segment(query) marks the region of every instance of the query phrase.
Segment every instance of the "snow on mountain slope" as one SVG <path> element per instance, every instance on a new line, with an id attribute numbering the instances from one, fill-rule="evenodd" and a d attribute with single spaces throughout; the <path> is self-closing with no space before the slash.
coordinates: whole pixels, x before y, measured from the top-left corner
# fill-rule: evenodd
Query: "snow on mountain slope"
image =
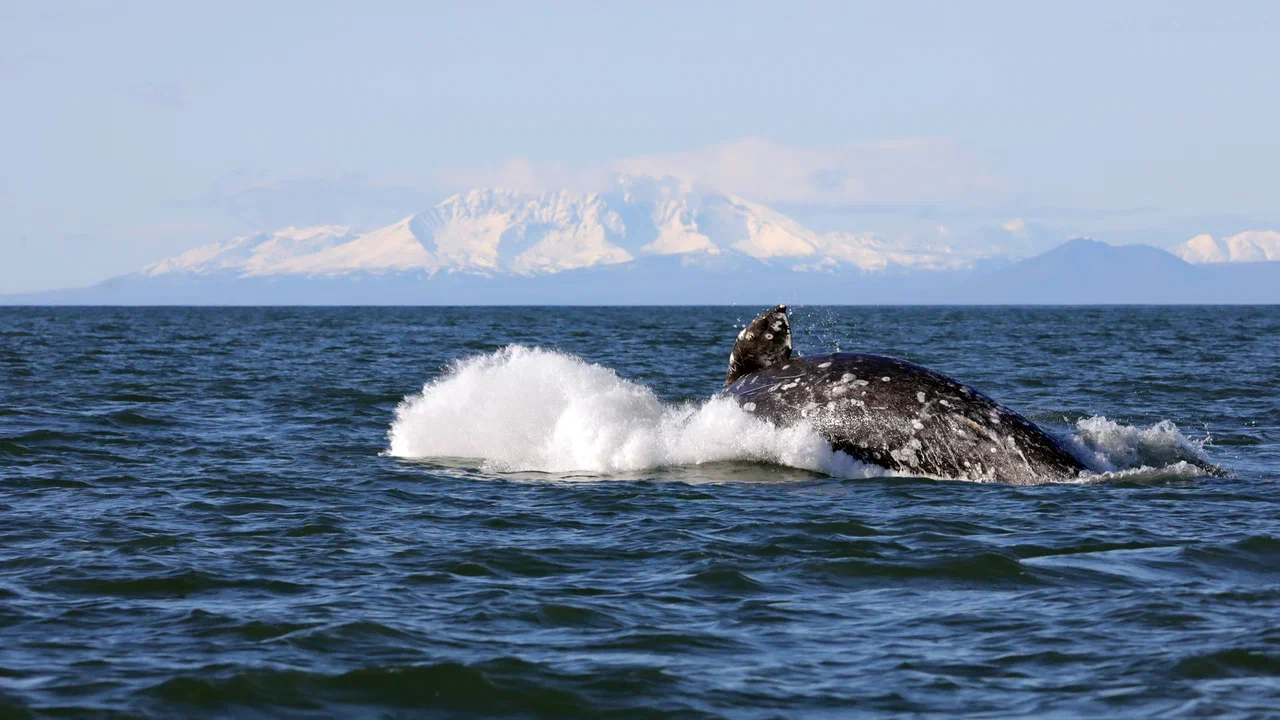
<path id="1" fill-rule="evenodd" d="M 698 192 L 669 179 L 623 177 L 616 190 L 606 193 L 551 192 L 536 195 L 499 189 L 478 189 L 455 195 L 427 211 L 360 235 L 345 227 L 288 228 L 272 233 L 260 233 L 194 249 L 142 269 L 142 275 L 227 273 L 244 277 L 276 275 L 332 276 L 353 273 L 403 272 L 540 275 L 591 267 L 627 263 L 645 256 L 684 256 L 686 260 L 708 264 L 731 254 L 795 270 L 833 271 L 843 268 L 874 272 L 893 267 L 947 269 L 963 267 L 973 259 L 940 246 L 905 247 L 872 234 L 831 233 L 824 236 L 767 207 L 730 195 Z"/>
<path id="2" fill-rule="evenodd" d="M 1198 235 L 1173 249 L 1173 253 L 1187 262 L 1199 264 L 1207 263 L 1280 261 L 1280 232 L 1272 231 L 1247 231 L 1219 239 L 1207 234 Z"/>
<path id="3" fill-rule="evenodd" d="M 896 244 L 876 233 L 829 233 L 816 240 L 816 246 L 822 258 L 813 269 L 834 269 L 843 264 L 869 271 L 882 271 L 894 266 L 906 269 L 925 270 L 957 270 L 971 267 L 975 256 L 954 252 L 950 246 L 933 243 L 925 243 L 907 246 L 902 243 Z"/>
<path id="4" fill-rule="evenodd" d="M 335 247 L 355 237 L 347 226 L 323 226 L 307 228 L 296 228 L 291 226 L 274 232 L 262 232 L 192 249 L 177 256 L 144 267 L 139 274 L 151 276 L 173 273 L 206 274 L 225 271 L 232 271 L 244 275 L 272 274 L 295 259 Z"/>
<path id="5" fill-rule="evenodd" d="M 411 216 L 391 225 L 360 235 L 349 242 L 323 249 L 317 252 L 282 259 L 267 271 L 246 274 L 310 274 L 317 275 L 342 274 L 354 271 L 405 271 L 432 267 L 437 262 L 435 257 L 423 243 L 430 235 L 425 223 L 417 216 Z"/>

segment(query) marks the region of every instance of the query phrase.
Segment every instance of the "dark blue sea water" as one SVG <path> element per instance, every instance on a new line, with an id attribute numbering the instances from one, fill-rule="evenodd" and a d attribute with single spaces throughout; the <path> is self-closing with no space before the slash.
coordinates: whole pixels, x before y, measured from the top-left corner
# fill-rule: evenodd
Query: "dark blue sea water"
<path id="1" fill-rule="evenodd" d="M 1078 482 L 1020 487 L 881 475 L 843 463 L 803 428 L 772 429 L 709 397 L 721 387 L 736 328 L 760 308 L 0 309 L 0 717 L 837 717 L 885 715 L 1264 717 L 1280 708 L 1280 308 L 796 308 L 792 319 L 801 351 L 862 350 L 903 356 L 969 383 L 1059 434 L 1097 473 Z"/>

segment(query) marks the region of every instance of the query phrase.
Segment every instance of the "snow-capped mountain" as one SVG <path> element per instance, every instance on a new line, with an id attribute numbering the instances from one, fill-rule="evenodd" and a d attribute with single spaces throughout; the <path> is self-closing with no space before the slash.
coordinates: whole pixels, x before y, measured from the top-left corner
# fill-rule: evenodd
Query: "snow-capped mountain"
<path id="1" fill-rule="evenodd" d="M 348 226 L 322 226 L 306 228 L 290 227 L 272 232 L 263 232 L 235 238 L 229 241 L 202 246 L 143 268 L 139 274 L 150 276 L 178 273 L 210 274 L 220 272 L 233 272 L 246 276 L 264 275 L 279 272 L 281 267 L 287 267 L 298 258 L 314 255 L 343 244 L 355 238 Z"/>
<path id="2" fill-rule="evenodd" d="M 1280 232 L 1251 232 L 1220 239 L 1200 235 L 1170 253 L 1147 246 L 1113 246 L 1081 239 L 1059 244 L 1060 232 L 1015 218 L 960 234 L 924 219 L 889 234 L 815 231 L 777 211 L 734 195 L 704 191 L 670 180 L 623 176 L 607 193 L 528 193 L 499 189 L 477 189 L 455 195 L 432 208 L 383 227 L 363 230 L 343 225 L 288 227 L 203 246 L 91 287 L 0 298 L 0 303 L 257 305 L 294 304 L 691 304 L 737 302 L 977 303 L 1280 302 L 1280 263 L 1251 260 L 1280 260 Z"/>
<path id="3" fill-rule="evenodd" d="M 1228 263 L 1280 261 L 1280 232 L 1272 231 L 1248 231 L 1218 239 L 1208 234 L 1200 234 L 1173 249 L 1173 253 L 1187 262 L 1198 264 L 1209 263 Z"/>
<path id="4" fill-rule="evenodd" d="M 869 233 L 817 233 L 767 207 L 731 195 L 697 192 L 674 181 L 623 176 L 615 190 L 605 193 L 522 193 L 499 189 L 478 189 L 455 195 L 429 210 L 362 234 L 343 226 L 281 229 L 197 248 L 141 269 L 141 276 L 229 274 L 242 277 L 285 276 L 339 276 L 354 273 L 421 272 L 535 276 L 585 268 L 623 264 L 647 257 L 671 256 L 692 264 L 713 264 L 731 257 L 799 270 L 876 272 L 895 267 L 907 269 L 954 269 L 966 267 L 979 255 L 957 252 L 945 244 L 903 245 Z"/>

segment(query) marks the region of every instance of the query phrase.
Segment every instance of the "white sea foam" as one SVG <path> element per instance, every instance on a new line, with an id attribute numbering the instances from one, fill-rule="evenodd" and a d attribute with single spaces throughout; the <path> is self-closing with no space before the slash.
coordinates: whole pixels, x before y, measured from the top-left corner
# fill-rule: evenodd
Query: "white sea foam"
<path id="1" fill-rule="evenodd" d="M 402 458 L 461 458 L 477 460 L 482 468 L 497 472 L 630 473 L 654 468 L 731 461 L 772 463 L 843 477 L 868 477 L 900 474 L 857 461 L 844 453 L 836 452 L 806 424 L 780 428 L 746 411 L 731 399 L 715 398 L 696 404 L 665 405 L 646 387 L 621 378 L 612 370 L 560 352 L 512 345 L 501 350 L 455 362 L 446 372 L 400 404 L 389 432 L 389 455 Z M 1146 428 L 1120 424 L 1102 416 L 1080 420 L 1063 443 L 1091 472 L 1083 481 L 1155 477 L 1160 479 L 1204 476 L 1212 465 L 1203 451 L 1204 441 L 1189 440 L 1172 422 L 1163 421 Z"/>
<path id="2" fill-rule="evenodd" d="M 1122 424 L 1102 416 L 1095 416 L 1077 421 L 1074 432 L 1066 438 L 1068 449 L 1095 473 L 1120 473 L 1144 469 L 1170 469 L 1180 465 L 1193 469 L 1202 476 L 1205 472 L 1198 466 L 1213 467 L 1203 448 L 1209 439 L 1194 440 L 1184 435 L 1173 421 L 1164 420 L 1145 428 Z"/>
<path id="3" fill-rule="evenodd" d="M 750 414 L 728 399 L 712 399 L 700 404 L 665 405 L 647 388 L 619 377 L 614 371 L 563 353 L 514 345 L 496 352 L 455 362 L 443 375 L 400 404 L 389 433 L 391 455 L 403 458 L 471 458 L 480 460 L 484 468 L 501 472 L 521 471 L 610 473 L 724 461 L 769 462 L 846 478 L 890 474 L 834 451 L 809 427 L 779 428 Z"/>

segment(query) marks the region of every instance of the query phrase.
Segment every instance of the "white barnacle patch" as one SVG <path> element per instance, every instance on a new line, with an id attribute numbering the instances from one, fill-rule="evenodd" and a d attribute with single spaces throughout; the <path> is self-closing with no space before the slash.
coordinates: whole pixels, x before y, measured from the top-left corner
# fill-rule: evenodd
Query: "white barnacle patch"
<path id="1" fill-rule="evenodd" d="M 779 321 L 771 323 L 771 327 L 774 332 L 781 331 L 783 327 L 783 323 Z"/>
<path id="2" fill-rule="evenodd" d="M 841 378 L 839 382 L 846 383 L 856 380 L 855 376 L 851 373 L 844 373 Z"/>
<path id="3" fill-rule="evenodd" d="M 776 319 L 780 320 L 784 320 L 787 318 L 786 317 L 785 313 L 781 312 L 776 312 L 778 313 L 774 313 L 773 317 Z"/>
<path id="4" fill-rule="evenodd" d="M 920 420 L 912 420 L 911 423 L 912 428 L 916 430 L 922 430 L 924 426 Z"/>
<path id="5" fill-rule="evenodd" d="M 848 386 L 838 384 L 830 389 L 830 394 L 838 397 L 843 395 L 848 392 Z"/>
<path id="6" fill-rule="evenodd" d="M 951 403 L 945 399 L 940 401 L 940 404 L 945 407 L 951 407 Z"/>
<path id="7" fill-rule="evenodd" d="M 747 340 L 751 340 L 754 339 L 754 333 L 752 332 L 745 332 L 744 338 Z"/>
<path id="8" fill-rule="evenodd" d="M 926 397 L 924 392 L 917 392 L 916 397 L 919 403 L 926 403 Z"/>
<path id="9" fill-rule="evenodd" d="M 891 456 L 895 459 L 906 464 L 910 467 L 915 468 L 919 466 L 919 461 L 916 451 L 921 447 L 918 440 L 905 447 L 891 451 Z"/>
<path id="10" fill-rule="evenodd" d="M 753 402 L 749 402 L 742 405 L 743 409 L 748 412 L 754 412 L 756 409 L 756 404 Z"/>
<path id="11" fill-rule="evenodd" d="M 869 385 L 869 381 L 863 380 L 854 380 L 852 384 L 855 386 L 865 386 Z"/>
<path id="12" fill-rule="evenodd" d="M 820 368 L 826 368 L 830 367 L 832 363 L 830 361 L 819 364 L 817 367 Z"/>
<path id="13" fill-rule="evenodd" d="M 775 336 L 771 333 L 766 333 L 765 335 L 765 339 L 768 340 L 772 340 Z"/>
<path id="14" fill-rule="evenodd" d="M 790 364 L 789 364 L 782 366 L 781 370 L 787 370 L 790 368 Z"/>
<path id="15" fill-rule="evenodd" d="M 798 386 L 800 384 L 794 381 L 789 383 L 781 385 L 781 390 L 789 390 Z"/>
<path id="16" fill-rule="evenodd" d="M 891 378 L 889 376 L 885 376 L 880 379 L 884 382 L 890 382 Z"/>

